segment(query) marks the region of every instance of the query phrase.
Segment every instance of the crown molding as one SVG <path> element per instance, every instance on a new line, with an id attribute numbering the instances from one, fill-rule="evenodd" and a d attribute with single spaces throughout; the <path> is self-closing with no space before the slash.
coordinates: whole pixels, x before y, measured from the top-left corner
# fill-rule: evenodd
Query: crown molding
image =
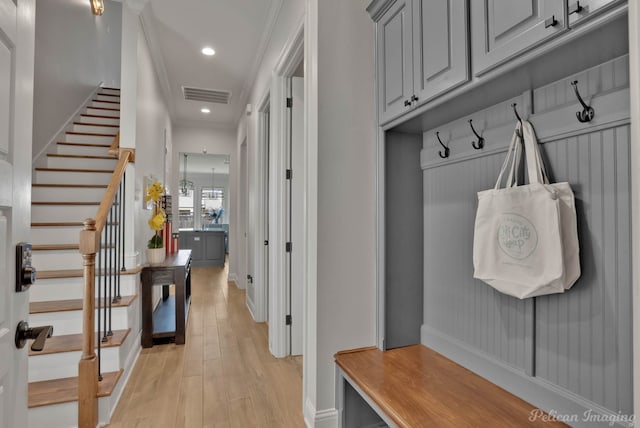
<path id="1" fill-rule="evenodd" d="M 235 116 L 237 118 L 236 122 L 239 122 L 244 115 L 246 105 L 248 101 L 265 54 L 272 37 L 273 32 L 283 4 L 283 0 L 273 0 L 269 9 L 266 22 L 254 60 L 247 78 L 244 83 L 239 95 L 238 100 L 239 100 Z"/>
<path id="2" fill-rule="evenodd" d="M 373 20 L 377 22 L 389 8 L 395 4 L 396 0 L 373 0 L 366 9 L 369 14 Z"/>

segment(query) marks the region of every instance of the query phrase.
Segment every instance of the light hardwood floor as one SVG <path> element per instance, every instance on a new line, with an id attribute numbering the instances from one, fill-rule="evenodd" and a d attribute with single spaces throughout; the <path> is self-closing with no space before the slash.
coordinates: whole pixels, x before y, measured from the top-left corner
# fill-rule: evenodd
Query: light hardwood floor
<path id="1" fill-rule="evenodd" d="M 276 359 L 268 352 L 266 324 L 254 323 L 245 305 L 245 292 L 227 281 L 227 268 L 192 268 L 192 298 L 185 345 L 165 344 L 143 349 L 109 425 L 113 428 L 263 427 L 267 428 L 304 427 L 302 412 L 302 357 Z"/>

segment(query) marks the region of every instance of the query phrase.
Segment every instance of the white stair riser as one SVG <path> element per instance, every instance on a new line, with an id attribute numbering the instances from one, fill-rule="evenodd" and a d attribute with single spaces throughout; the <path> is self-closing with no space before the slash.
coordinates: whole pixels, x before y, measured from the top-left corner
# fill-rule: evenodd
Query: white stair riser
<path id="1" fill-rule="evenodd" d="M 70 311 L 50 313 L 30 314 L 28 323 L 33 326 L 52 325 L 54 329 L 54 334 L 60 335 L 75 334 L 82 334 L 82 323 L 83 317 L 82 311 L 78 310 L 76 311 Z M 129 307 L 112 307 L 112 329 L 117 330 L 126 329 L 133 325 L 134 306 L 139 303 L 136 298 Z M 96 309 L 95 315 L 96 319 L 95 326 L 97 332 L 98 312 Z M 104 324 L 100 327 L 103 331 Z M 102 317 L 99 322 L 103 323 Z"/>
<path id="2" fill-rule="evenodd" d="M 90 105 L 92 107 L 96 107 L 113 109 L 117 109 L 121 108 L 119 103 L 115 103 L 100 101 L 93 100 Z"/>
<path id="3" fill-rule="evenodd" d="M 114 169 L 117 163 L 117 159 L 105 159 L 83 158 L 57 157 L 47 156 L 47 167 L 52 168 L 66 168 L 97 169 Z"/>
<path id="4" fill-rule="evenodd" d="M 73 278 L 64 278 L 38 279 L 34 285 L 30 289 L 30 302 L 36 302 L 59 300 L 78 299 L 82 298 L 84 285 L 83 278 L 79 277 Z M 131 295 L 138 294 L 137 287 L 137 275 L 120 275 L 120 295 Z M 39 270 L 40 266 L 33 264 Z"/>
<path id="5" fill-rule="evenodd" d="M 75 134 L 67 133 L 65 136 L 65 141 L 68 142 L 78 143 L 93 144 L 110 144 L 114 141 L 114 136 L 108 135 L 110 136 L 97 136 L 89 135 Z"/>
<path id="6" fill-rule="evenodd" d="M 90 115 L 107 116 L 115 118 L 119 118 L 120 114 L 118 110 L 99 108 L 87 107 L 84 113 Z"/>
<path id="7" fill-rule="evenodd" d="M 109 156 L 108 149 L 110 148 L 101 146 L 78 146 L 61 144 L 57 144 L 57 148 L 56 152 L 59 154 L 84 155 L 95 156 Z"/>
<path id="8" fill-rule="evenodd" d="M 98 116 L 116 116 L 114 117 L 105 117 L 83 116 L 80 117 L 79 122 L 88 123 L 104 124 L 115 125 L 119 125 L 119 120 L 118 115 L 110 114 L 99 114 L 94 111 L 89 113 Z"/>
<path id="9" fill-rule="evenodd" d="M 79 351 L 32 356 L 29 357 L 28 362 L 29 369 L 28 376 L 29 382 L 34 382 L 62 378 L 78 376 L 78 364 L 81 358 L 82 352 Z M 120 369 L 120 359 L 118 347 L 101 348 L 102 363 L 101 368 L 103 372 L 112 372 Z"/>
<path id="10" fill-rule="evenodd" d="M 37 251 L 33 251 L 33 265 L 39 270 L 50 270 L 83 269 L 83 260 L 79 250 L 39 250 Z M 110 257 L 115 257 L 115 254 L 111 253 L 106 255 L 108 261 Z M 105 251 L 103 250 L 100 255 L 101 257 L 105 257 Z"/>
<path id="11" fill-rule="evenodd" d="M 87 218 L 94 218 L 98 210 L 98 205 L 73 205 L 69 206 L 59 205 L 32 205 L 32 222 L 57 222 L 82 221 Z"/>
<path id="12" fill-rule="evenodd" d="M 83 227 L 80 226 L 76 227 L 31 227 L 31 243 L 36 244 L 50 244 L 48 243 L 67 244 L 78 243 L 80 234 Z"/>
<path id="13" fill-rule="evenodd" d="M 101 200 L 107 188 L 95 188 L 73 187 L 32 187 L 32 201 L 37 202 L 64 201 L 84 201 L 88 202 Z M 57 241 L 52 241 L 42 242 L 40 243 L 62 243 Z M 32 242 L 36 242 L 35 241 L 32 237 Z"/>
<path id="14" fill-rule="evenodd" d="M 101 88 L 100 90 L 100 94 L 111 94 L 120 96 L 121 92 L 120 89 L 115 89 Z"/>
<path id="15" fill-rule="evenodd" d="M 36 171 L 34 179 L 36 183 L 56 183 L 79 184 L 108 184 L 111 178 L 112 173 L 87 173 L 79 172 L 57 171 Z"/>
<path id="16" fill-rule="evenodd" d="M 104 92 L 106 93 L 100 93 L 95 96 L 94 99 L 104 101 L 111 101 L 120 102 L 120 97 L 118 96 L 112 96 L 115 95 L 119 95 L 117 94 L 111 94 Z"/>
<path id="17" fill-rule="evenodd" d="M 40 428 L 44 427 L 67 428 L 77 428 L 78 424 L 78 406 L 77 402 L 70 402 L 55 405 L 30 408 L 28 412 L 28 428 Z M 99 426 L 104 426 L 109 422 L 110 416 L 116 404 L 111 397 L 102 397 L 98 399 L 99 413 Z"/>
<path id="18" fill-rule="evenodd" d="M 109 126 L 89 125 L 75 123 L 73 126 L 73 131 L 76 132 L 95 133 L 112 134 L 118 132 L 118 128 Z M 97 122 L 92 122 L 86 121 L 89 123 L 95 123 Z"/>

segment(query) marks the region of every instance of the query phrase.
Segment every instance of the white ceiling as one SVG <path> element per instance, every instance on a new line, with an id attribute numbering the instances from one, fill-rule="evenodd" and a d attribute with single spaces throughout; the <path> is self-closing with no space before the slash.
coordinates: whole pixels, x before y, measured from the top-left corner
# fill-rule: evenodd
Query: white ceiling
<path id="1" fill-rule="evenodd" d="M 245 110 L 249 93 L 283 0 L 150 0 L 142 15 L 143 24 L 155 65 L 159 72 L 162 85 L 169 94 L 169 107 L 173 120 L 177 123 L 200 123 L 204 125 L 234 128 Z M 231 91 L 230 103 L 226 105 L 184 100 L 182 86 Z M 203 56 L 201 49 L 206 46 L 212 47 L 216 54 L 210 57 Z M 208 107 L 212 112 L 207 115 L 200 112 L 201 107 Z"/>

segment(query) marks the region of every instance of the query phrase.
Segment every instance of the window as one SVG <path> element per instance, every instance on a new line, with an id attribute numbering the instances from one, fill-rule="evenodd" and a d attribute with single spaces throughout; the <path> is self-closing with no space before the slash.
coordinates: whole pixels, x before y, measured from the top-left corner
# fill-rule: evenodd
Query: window
<path id="1" fill-rule="evenodd" d="M 216 187 L 215 188 L 209 187 L 203 187 L 201 190 L 201 224 L 204 229 L 208 225 L 225 223 L 226 213 L 223 207 L 224 197 L 224 188 Z"/>

